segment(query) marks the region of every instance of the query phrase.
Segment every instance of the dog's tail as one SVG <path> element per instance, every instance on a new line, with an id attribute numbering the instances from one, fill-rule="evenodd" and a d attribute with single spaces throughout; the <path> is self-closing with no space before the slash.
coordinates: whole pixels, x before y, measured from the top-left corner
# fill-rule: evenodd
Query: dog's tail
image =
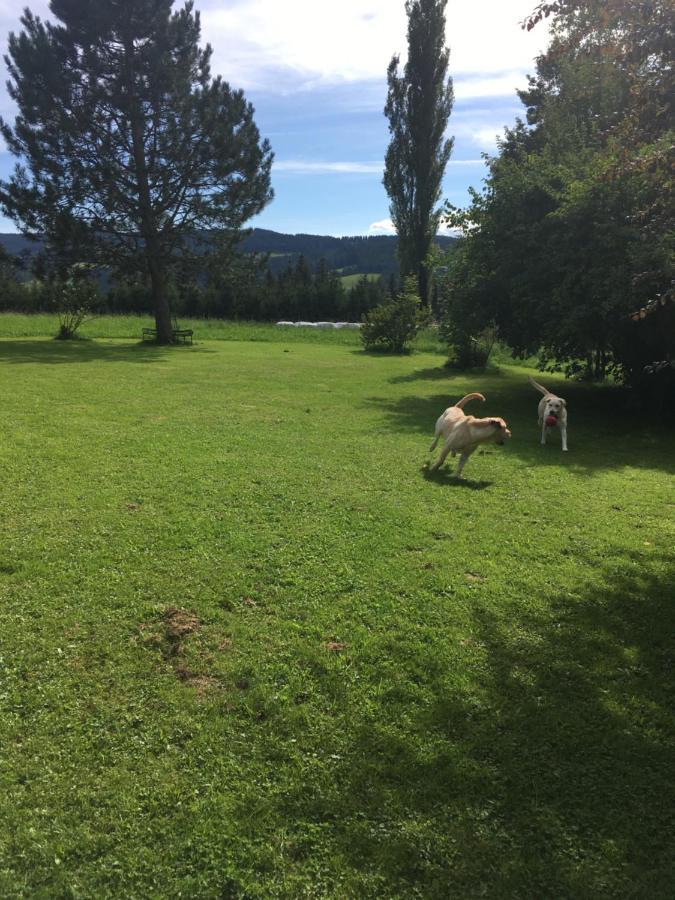
<path id="1" fill-rule="evenodd" d="M 550 392 L 550 391 L 538 383 L 530 376 L 528 376 L 529 381 L 533 387 L 538 390 L 544 395 L 547 396 Z"/>
<path id="2" fill-rule="evenodd" d="M 484 402 L 486 398 L 481 394 L 477 392 L 473 392 L 466 395 L 455 404 L 453 405 L 456 407 L 462 409 L 465 403 L 475 399 L 479 399 Z"/>

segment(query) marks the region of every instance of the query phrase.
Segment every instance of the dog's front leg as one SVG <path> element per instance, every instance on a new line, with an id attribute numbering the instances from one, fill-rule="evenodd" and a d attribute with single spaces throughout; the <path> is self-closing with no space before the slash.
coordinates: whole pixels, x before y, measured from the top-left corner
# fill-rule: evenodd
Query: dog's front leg
<path id="1" fill-rule="evenodd" d="M 542 421 L 541 444 L 542 445 L 546 445 L 547 427 L 545 419 L 546 418 L 542 418 L 541 423 Z"/>
<path id="2" fill-rule="evenodd" d="M 567 425 L 566 421 L 560 421 L 560 428 L 562 444 L 562 451 L 568 451 L 567 442 Z"/>
<path id="3" fill-rule="evenodd" d="M 452 441 L 447 441 L 444 446 L 436 462 L 430 467 L 430 471 L 435 471 L 439 469 L 442 465 L 447 457 L 452 448 Z"/>
<path id="4" fill-rule="evenodd" d="M 473 453 L 476 448 L 472 447 L 464 450 L 461 454 L 458 466 L 455 475 L 456 478 L 460 479 L 462 476 L 462 471 L 466 462 L 471 454 Z"/>

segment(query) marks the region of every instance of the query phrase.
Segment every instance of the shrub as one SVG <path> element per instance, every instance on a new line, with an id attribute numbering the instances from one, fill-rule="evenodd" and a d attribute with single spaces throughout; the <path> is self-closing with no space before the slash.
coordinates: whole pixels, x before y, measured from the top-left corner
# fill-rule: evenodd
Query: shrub
<path id="1" fill-rule="evenodd" d="M 439 329 L 439 336 L 448 346 L 448 366 L 462 370 L 473 368 L 481 369 L 486 367 L 497 340 L 497 331 L 494 325 L 487 326 L 474 335 L 466 332 L 462 328 L 455 327 L 446 318 Z"/>
<path id="2" fill-rule="evenodd" d="M 90 280 L 83 279 L 71 279 L 53 284 L 53 301 L 59 320 L 59 330 L 55 338 L 62 340 L 69 340 L 74 338 L 77 331 L 84 321 L 92 315 L 98 303 L 98 292 L 96 287 Z"/>
<path id="3" fill-rule="evenodd" d="M 395 353 L 404 353 L 418 332 L 429 322 L 429 313 L 421 308 L 416 279 L 411 277 L 404 280 L 403 290 L 392 299 L 378 306 L 365 315 L 362 320 L 361 338 L 366 349 Z"/>

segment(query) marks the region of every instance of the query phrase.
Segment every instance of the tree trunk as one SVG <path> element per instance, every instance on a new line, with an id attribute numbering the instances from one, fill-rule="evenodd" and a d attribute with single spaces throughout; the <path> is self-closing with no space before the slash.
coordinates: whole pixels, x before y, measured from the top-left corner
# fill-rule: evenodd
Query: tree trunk
<path id="1" fill-rule="evenodd" d="M 427 236 L 428 220 L 428 215 L 425 209 L 421 209 L 420 214 L 421 218 L 416 227 L 416 231 L 414 239 L 414 247 L 416 268 L 416 272 L 418 283 L 418 294 L 420 298 L 422 307 L 429 308 L 429 274 L 426 266 L 426 262 L 430 248 L 430 242 Z"/>
<path id="2" fill-rule="evenodd" d="M 171 344 L 173 340 L 173 332 L 167 290 L 166 271 L 151 198 L 145 147 L 143 138 L 144 124 L 142 111 L 135 92 L 133 67 L 134 59 L 134 50 L 133 39 L 127 34 L 124 44 L 129 106 L 129 118 L 132 136 L 132 146 L 138 191 L 138 204 L 140 216 L 141 233 L 144 241 L 145 254 L 151 283 L 151 290 L 156 327 L 156 339 L 158 344 Z"/>
<path id="3" fill-rule="evenodd" d="M 427 269 L 425 263 L 420 263 L 418 271 L 418 291 L 422 306 L 425 307 L 429 307 L 429 296 L 428 283 L 429 281 Z"/>
<path id="4" fill-rule="evenodd" d="M 154 238 L 146 239 L 146 255 L 151 284 L 151 292 L 157 337 L 157 344 L 169 344 L 173 342 L 173 330 L 167 292 L 166 277 L 158 257 L 157 248 L 150 245 L 155 243 Z"/>

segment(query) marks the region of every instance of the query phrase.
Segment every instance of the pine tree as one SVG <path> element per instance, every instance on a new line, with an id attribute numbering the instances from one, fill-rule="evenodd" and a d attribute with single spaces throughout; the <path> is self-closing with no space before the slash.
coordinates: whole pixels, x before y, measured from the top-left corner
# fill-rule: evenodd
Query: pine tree
<path id="1" fill-rule="evenodd" d="M 424 303 L 428 303 L 428 277 L 425 262 L 438 228 L 441 210 L 435 207 L 440 197 L 442 179 L 452 148 L 453 140 L 444 138 L 453 103 L 452 79 L 447 76 L 449 51 L 445 46 L 445 11 L 447 0 L 405 0 L 408 19 L 408 57 L 403 73 L 399 75 L 399 57 L 395 54 L 388 68 L 388 94 L 385 108 L 391 139 L 386 156 L 383 182 L 390 200 L 390 213 L 398 235 L 398 257 L 402 276 L 413 275 L 417 277 L 420 295 Z"/>
<path id="2" fill-rule="evenodd" d="M 210 72 L 211 47 L 199 47 L 200 21 L 191 1 L 172 14 L 173 0 L 51 0 L 50 9 L 57 23 L 43 22 L 26 9 L 21 20 L 24 31 L 10 34 L 7 61 L 10 75 L 9 92 L 19 109 L 13 127 L 2 121 L 0 127 L 11 152 L 23 161 L 8 181 L 0 183 L 0 204 L 25 233 L 42 233 L 61 268 L 83 259 L 128 275 L 138 273 L 149 279 L 159 342 L 172 341 L 169 289 L 172 277 L 185 277 L 218 257 L 222 263 L 239 241 L 243 224 L 270 201 L 271 150 L 267 141 L 262 142 L 246 97 Z"/>

